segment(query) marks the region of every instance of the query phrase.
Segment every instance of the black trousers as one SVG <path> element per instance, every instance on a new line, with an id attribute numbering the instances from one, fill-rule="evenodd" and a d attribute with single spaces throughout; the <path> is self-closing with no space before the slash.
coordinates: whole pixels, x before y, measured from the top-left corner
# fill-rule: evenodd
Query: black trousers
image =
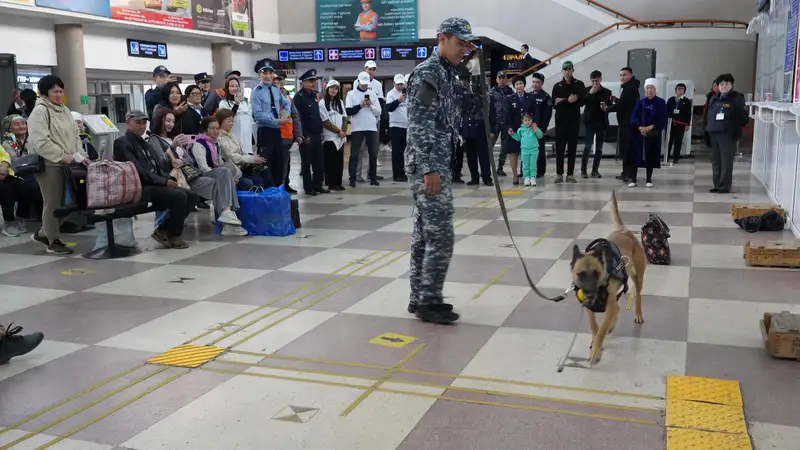
<path id="1" fill-rule="evenodd" d="M 378 131 L 352 131 L 351 135 L 350 156 L 348 165 L 349 177 L 351 182 L 356 181 L 358 163 L 363 144 L 366 142 L 369 158 L 368 178 L 373 181 L 377 181 L 377 155 L 379 142 L 378 141 Z"/>
<path id="2" fill-rule="evenodd" d="M 157 228 L 167 232 L 170 237 L 179 237 L 183 233 L 185 220 L 192 210 L 198 204 L 200 197 L 196 194 L 188 190 L 163 186 L 143 186 L 141 202 L 151 202 L 156 209 L 160 211 L 169 210 L 167 218 Z"/>
<path id="3" fill-rule="evenodd" d="M 321 191 L 324 178 L 324 157 L 322 145 L 322 134 L 312 134 L 308 137 L 309 141 L 299 145 L 301 158 L 301 174 L 303 181 L 303 187 L 305 191 Z"/>
<path id="4" fill-rule="evenodd" d="M 724 133 L 709 133 L 711 145 L 711 156 L 713 179 L 713 188 L 729 192 L 732 186 L 732 178 L 734 162 L 737 146 L 737 140 L 729 134 Z"/>
<path id="5" fill-rule="evenodd" d="M 471 177 L 471 181 L 476 182 L 481 179 L 487 183 L 492 180 L 492 176 L 490 167 L 489 154 L 485 137 L 475 137 L 466 138 L 464 146 L 467 158 L 467 162 Z"/>
<path id="6" fill-rule="evenodd" d="M 392 171 L 394 180 L 403 179 L 406 177 L 404 169 L 404 154 L 407 144 L 407 129 L 399 127 L 390 127 L 389 132 L 392 149 Z"/>
<path id="7" fill-rule="evenodd" d="M 537 178 L 545 177 L 546 171 L 546 157 L 545 142 L 544 137 L 538 140 L 539 146 L 539 151 L 537 159 Z"/>
<path id="8" fill-rule="evenodd" d="M 673 160 L 673 162 L 677 163 L 680 157 L 681 149 L 685 134 L 686 126 L 679 124 L 673 123 L 671 127 L 670 134 L 670 138 L 668 144 L 668 149 L 667 149 L 669 157 Z"/>
<path id="9" fill-rule="evenodd" d="M 556 157 L 556 162 L 557 166 L 556 171 L 558 175 L 564 175 L 564 160 L 566 155 L 567 163 L 567 176 L 574 176 L 575 161 L 577 150 L 579 130 L 580 125 L 579 121 L 559 123 L 556 126 L 556 141 L 555 145 Z"/>
<path id="10" fill-rule="evenodd" d="M 38 185 L 35 181 L 31 182 L 8 174 L 5 179 L 0 181 L 0 209 L 2 209 L 3 221 L 9 224 L 18 218 L 29 218 L 31 206 L 35 204 L 39 209 L 42 202 L 39 190 Z M 16 216 L 15 213 L 15 204 L 16 206 Z"/>
<path id="11" fill-rule="evenodd" d="M 595 152 L 593 158 L 592 169 L 592 173 L 598 172 L 602 156 L 602 151 L 606 129 L 605 127 L 589 124 L 585 124 L 585 135 L 584 146 L 581 163 L 581 173 L 587 173 L 587 166 L 591 150 L 594 148 Z"/>
<path id="12" fill-rule="evenodd" d="M 286 168 L 286 150 L 280 132 L 279 128 L 260 127 L 257 132 L 258 140 L 257 138 L 258 154 L 267 160 L 267 164 L 269 168 L 274 185 L 278 186 L 283 183 L 288 172 L 284 172 Z"/>
<path id="13" fill-rule="evenodd" d="M 328 187 L 342 187 L 342 183 L 344 164 L 344 146 L 341 148 L 337 148 L 335 143 L 330 141 L 323 142 L 323 149 L 325 169 L 325 182 Z"/>
<path id="14" fill-rule="evenodd" d="M 289 180 L 291 169 L 291 161 L 290 150 L 292 146 L 294 141 L 291 139 L 286 139 L 282 139 L 283 143 L 283 153 L 285 160 L 286 164 L 284 182 L 284 186 L 289 187 Z"/>
<path id="15" fill-rule="evenodd" d="M 465 151 L 464 146 L 457 146 L 453 151 L 452 155 L 453 155 L 452 163 L 453 177 L 452 176 L 453 181 L 457 181 L 462 179 L 461 174 L 463 168 L 464 156 Z"/>
<path id="16" fill-rule="evenodd" d="M 622 176 L 628 178 L 630 177 L 629 170 L 629 155 L 633 154 L 631 135 L 631 130 L 630 126 L 624 126 L 620 125 L 618 128 L 618 135 L 617 146 L 619 158 L 622 162 Z"/>

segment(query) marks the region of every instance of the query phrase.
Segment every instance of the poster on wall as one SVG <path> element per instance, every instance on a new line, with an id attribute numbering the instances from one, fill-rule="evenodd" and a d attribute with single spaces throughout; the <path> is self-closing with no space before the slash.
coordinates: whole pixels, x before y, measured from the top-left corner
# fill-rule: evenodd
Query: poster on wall
<path id="1" fill-rule="evenodd" d="M 118 20 L 185 29 L 193 29 L 191 0 L 110 0 L 112 18 Z"/>
<path id="2" fill-rule="evenodd" d="M 392 42 L 414 42 L 418 40 L 418 0 L 316 0 L 316 26 L 318 43 Z"/>
<path id="3" fill-rule="evenodd" d="M 251 0 L 192 0 L 192 12 L 193 28 L 197 30 L 252 38 Z"/>
<path id="4" fill-rule="evenodd" d="M 35 0 L 35 5 L 41 7 L 63 10 L 80 13 L 95 15 L 105 17 L 111 17 L 111 10 L 109 6 L 109 0 Z"/>
<path id="5" fill-rule="evenodd" d="M 797 89 L 794 90 L 795 94 L 793 94 L 795 68 L 797 56 L 798 42 L 798 15 L 800 12 L 800 0 L 791 0 L 788 15 L 786 31 L 785 53 L 784 72 L 784 97 L 782 100 L 787 102 L 792 101 L 796 101 Z"/>

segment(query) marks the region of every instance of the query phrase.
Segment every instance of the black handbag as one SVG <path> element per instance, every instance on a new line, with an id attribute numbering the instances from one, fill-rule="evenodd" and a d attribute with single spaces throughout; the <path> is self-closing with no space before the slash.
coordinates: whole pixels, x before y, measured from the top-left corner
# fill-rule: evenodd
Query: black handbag
<path id="1" fill-rule="evenodd" d="M 12 158 L 12 167 L 17 177 L 25 177 L 34 174 L 44 172 L 44 159 L 37 154 L 28 154 L 23 156 Z"/>
<path id="2" fill-rule="evenodd" d="M 197 168 L 192 165 L 188 164 L 184 164 L 180 169 L 186 180 L 188 184 L 196 180 L 203 175 L 201 171 Z"/>
<path id="3" fill-rule="evenodd" d="M 65 178 L 65 190 L 62 202 L 63 206 L 76 206 L 80 209 L 87 209 L 87 190 L 86 181 L 88 173 L 88 169 L 86 165 L 79 163 L 62 164 L 62 168 Z"/>
<path id="4" fill-rule="evenodd" d="M 761 215 L 747 217 L 733 220 L 734 222 L 747 232 L 750 233 L 754 233 L 758 231 L 782 231 L 785 227 L 785 219 L 783 215 L 775 211 L 769 211 Z"/>

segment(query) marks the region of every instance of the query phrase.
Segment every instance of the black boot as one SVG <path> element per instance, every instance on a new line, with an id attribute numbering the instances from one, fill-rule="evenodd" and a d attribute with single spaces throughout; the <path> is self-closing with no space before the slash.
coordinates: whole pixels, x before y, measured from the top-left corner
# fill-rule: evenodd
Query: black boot
<path id="1" fill-rule="evenodd" d="M 435 304 L 417 305 L 415 316 L 425 322 L 429 322 L 437 324 L 450 324 L 458 320 L 461 317 L 456 313 L 452 311 L 452 305 L 443 303 L 439 304 Z"/>
<path id="2" fill-rule="evenodd" d="M 409 313 L 414 314 L 416 313 L 418 307 L 417 303 L 412 303 L 410 302 L 407 309 Z M 442 304 L 438 304 L 440 308 L 443 308 L 452 311 L 453 307 L 452 304 L 444 303 L 440 303 Z"/>
<path id="3" fill-rule="evenodd" d="M 0 365 L 7 364 L 11 358 L 24 355 L 35 349 L 42 342 L 44 335 L 40 332 L 38 332 L 27 335 L 19 335 L 23 328 L 19 326 L 14 327 L 11 323 L 6 330 L 5 334 L 0 337 Z"/>

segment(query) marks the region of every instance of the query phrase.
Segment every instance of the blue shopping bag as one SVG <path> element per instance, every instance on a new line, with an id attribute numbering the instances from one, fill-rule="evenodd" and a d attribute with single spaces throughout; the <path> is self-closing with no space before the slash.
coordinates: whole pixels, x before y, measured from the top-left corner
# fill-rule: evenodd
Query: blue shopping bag
<path id="1" fill-rule="evenodd" d="M 294 235 L 296 231 L 291 218 L 291 197 L 282 187 L 272 187 L 267 189 L 255 188 L 249 191 L 238 191 L 237 194 L 240 206 L 238 216 L 242 223 L 243 228 L 251 235 L 270 236 L 283 236 Z"/>

